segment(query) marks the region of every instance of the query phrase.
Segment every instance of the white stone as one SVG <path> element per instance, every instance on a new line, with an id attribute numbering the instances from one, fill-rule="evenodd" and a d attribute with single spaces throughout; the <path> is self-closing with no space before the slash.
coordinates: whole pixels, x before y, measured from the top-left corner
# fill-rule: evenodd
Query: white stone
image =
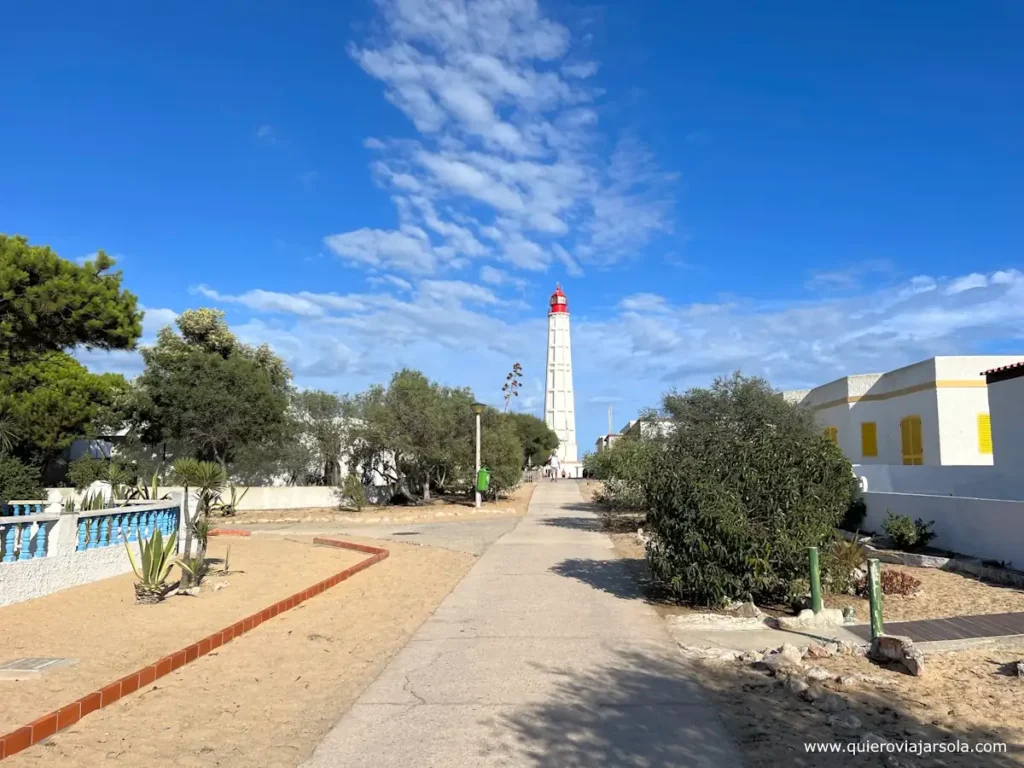
<path id="1" fill-rule="evenodd" d="M 229 582 L 224 581 L 214 584 L 214 591 L 219 591 L 229 586 Z"/>
<path id="2" fill-rule="evenodd" d="M 828 670 L 820 666 L 812 665 L 805 668 L 804 673 L 808 679 L 816 681 L 822 681 L 834 679 L 835 675 Z"/>
<path id="3" fill-rule="evenodd" d="M 783 683 L 788 690 L 795 695 L 800 695 L 807 691 L 809 687 L 808 683 L 796 676 L 791 676 Z"/>
<path id="4" fill-rule="evenodd" d="M 795 617 L 778 617 L 774 620 L 780 629 L 793 630 L 827 627 L 844 624 L 844 619 L 842 611 L 838 609 L 824 609 L 816 615 L 811 609 L 804 609 Z"/>
<path id="5" fill-rule="evenodd" d="M 830 726 L 846 730 L 859 730 L 862 726 L 861 720 L 851 713 L 845 716 L 829 715 L 828 722 Z"/>

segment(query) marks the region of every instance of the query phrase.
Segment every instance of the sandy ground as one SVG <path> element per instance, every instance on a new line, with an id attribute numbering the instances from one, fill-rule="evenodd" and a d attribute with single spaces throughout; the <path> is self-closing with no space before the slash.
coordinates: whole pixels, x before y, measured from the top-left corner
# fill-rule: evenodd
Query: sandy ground
<path id="1" fill-rule="evenodd" d="M 923 584 L 918 594 L 908 597 L 887 595 L 883 599 L 883 616 L 886 621 L 901 621 L 966 615 L 1024 611 L 1024 591 L 1013 587 L 983 582 L 967 574 L 899 565 L 882 564 L 882 570 L 899 570 L 909 573 Z M 826 595 L 824 599 L 827 607 L 854 606 L 858 620 L 869 621 L 868 600 L 851 596 Z"/>
<path id="2" fill-rule="evenodd" d="M 33 766 L 88 768 L 106 765 L 250 768 L 254 766 L 296 766 L 309 756 L 322 737 L 469 569 L 476 558 L 468 554 L 388 542 L 391 557 L 146 688 L 9 760 L 10 767 Z"/>
<path id="3" fill-rule="evenodd" d="M 214 518 L 215 526 L 222 527 L 259 523 L 318 522 L 375 523 L 434 521 L 453 521 L 468 516 L 479 518 L 507 515 L 523 516 L 526 512 L 536 484 L 527 482 L 507 496 L 494 501 L 485 501 L 478 511 L 470 500 L 455 502 L 438 500 L 426 505 L 388 506 L 366 506 L 360 512 L 352 509 L 322 508 L 277 510 L 258 510 L 242 511 L 231 517 Z"/>
<path id="4" fill-rule="evenodd" d="M 0 733 L 6 733 L 83 696 L 340 571 L 366 557 L 360 552 L 313 546 L 310 538 L 258 538 L 239 540 L 210 539 L 209 557 L 222 560 L 230 544 L 229 575 L 213 572 L 206 579 L 202 593 L 196 597 L 174 596 L 156 605 L 135 604 L 133 573 L 70 589 L 30 601 L 0 608 L 0 658 L 41 657 L 77 658 L 79 663 L 54 669 L 34 680 L 0 682 Z M 226 581 L 228 587 L 214 591 L 215 584 Z"/>
<path id="5" fill-rule="evenodd" d="M 830 680 L 816 690 L 839 696 L 841 709 L 833 714 L 793 694 L 779 681 L 742 665 L 695 661 L 694 668 L 702 684 L 712 691 L 728 726 L 746 754 L 751 768 L 785 765 L 822 766 L 936 766 L 1024 766 L 1024 683 L 1015 675 L 1006 675 L 1007 666 L 1022 658 L 1022 649 L 1010 650 L 980 649 L 927 656 L 925 676 L 916 678 L 858 657 L 843 657 L 813 662 L 840 676 L 858 671 L 882 682 L 841 684 Z M 861 743 L 869 733 L 912 750 L 911 743 L 1000 742 L 1009 745 L 1006 754 L 951 753 L 909 754 L 808 754 L 804 742 Z"/>

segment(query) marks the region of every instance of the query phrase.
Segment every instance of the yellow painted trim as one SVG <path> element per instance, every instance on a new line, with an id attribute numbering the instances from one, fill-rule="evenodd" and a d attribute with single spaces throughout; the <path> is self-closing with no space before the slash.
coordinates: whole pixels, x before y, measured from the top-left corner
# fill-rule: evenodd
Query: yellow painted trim
<path id="1" fill-rule="evenodd" d="M 962 380 L 937 380 L 889 392 L 876 394 L 869 394 L 858 396 L 850 396 L 830 401 L 811 407 L 811 411 L 817 411 L 841 405 L 848 405 L 864 401 L 881 401 L 909 394 L 943 388 L 983 388 L 987 386 L 986 381 Z"/>

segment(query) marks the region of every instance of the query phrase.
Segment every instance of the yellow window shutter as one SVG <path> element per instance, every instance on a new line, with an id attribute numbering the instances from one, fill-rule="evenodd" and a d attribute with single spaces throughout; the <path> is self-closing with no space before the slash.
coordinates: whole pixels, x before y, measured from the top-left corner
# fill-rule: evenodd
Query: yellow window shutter
<path id="1" fill-rule="evenodd" d="M 863 422 L 861 425 L 862 451 L 862 456 L 867 457 L 877 457 L 878 453 L 877 444 L 877 426 L 875 422 Z"/>
<path id="2" fill-rule="evenodd" d="M 979 453 L 987 455 L 991 455 L 993 451 L 990 414 L 981 413 L 977 415 L 978 435 L 978 445 Z"/>

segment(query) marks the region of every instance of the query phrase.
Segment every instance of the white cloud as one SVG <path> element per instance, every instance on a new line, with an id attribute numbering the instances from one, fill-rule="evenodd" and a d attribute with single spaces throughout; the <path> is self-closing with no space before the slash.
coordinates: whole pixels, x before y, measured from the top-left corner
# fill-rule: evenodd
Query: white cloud
<path id="1" fill-rule="evenodd" d="M 377 268 L 416 273 L 429 273 L 434 271 L 437 261 L 433 246 L 425 232 L 417 227 L 404 227 L 399 230 L 383 230 L 366 228 L 346 233 L 327 236 L 324 241 L 330 250 L 349 263 Z"/>
<path id="2" fill-rule="evenodd" d="M 368 278 L 367 282 L 373 285 L 392 285 L 400 290 L 407 291 L 412 289 L 412 284 L 408 281 L 395 275 L 381 275 Z"/>
<path id="3" fill-rule="evenodd" d="M 973 273 L 952 281 L 945 289 L 946 295 L 953 295 L 977 288 L 985 288 L 988 284 L 988 278 L 984 275 Z"/>
<path id="4" fill-rule="evenodd" d="M 609 263 L 636 257 L 653 236 L 671 231 L 673 176 L 659 171 L 650 153 L 635 139 L 616 141 L 610 157 L 604 147 L 609 141 L 599 131 L 594 103 L 602 94 L 586 81 L 597 71 L 597 62 L 575 59 L 569 28 L 546 17 L 534 0 L 376 0 L 380 22 L 374 35 L 349 47 L 349 53 L 365 72 L 383 83 L 386 97 L 410 119 L 421 136 L 411 140 L 366 139 L 364 145 L 380 154 L 372 163 L 374 178 L 392 194 L 400 224 L 398 231 L 367 230 L 331 235 L 332 250 L 353 263 L 423 274 L 463 266 L 470 260 L 493 254 L 513 267 L 539 272 L 559 263 L 572 275 L 580 274 L 579 261 Z M 404 244 L 416 256 L 394 261 L 382 252 L 382 234 L 402 231 L 415 226 L 429 233 L 425 242 Z"/>
<path id="5" fill-rule="evenodd" d="M 624 399 L 616 411 L 627 415 L 657 403 L 661 393 L 672 387 L 701 386 L 736 369 L 765 376 L 780 389 L 814 386 L 846 374 L 888 370 L 939 354 L 983 354 L 997 341 L 1001 352 L 1024 349 L 1024 272 L 1006 270 L 985 275 L 987 285 L 953 294 L 946 290 L 968 276 L 949 278 L 916 277 L 903 283 L 847 296 L 769 302 L 732 297 L 717 303 L 674 303 L 659 294 L 629 294 L 609 309 L 584 304 L 570 292 L 578 430 L 584 444 L 606 428 L 603 404 L 621 395 Z M 229 315 L 232 328 L 248 343 L 268 342 L 290 362 L 298 383 L 352 392 L 388 378 L 393 371 L 407 365 L 451 386 L 470 386 L 482 400 L 500 402 L 500 384 L 513 360 L 523 363 L 529 381 L 543 381 L 546 327 L 542 300 L 518 313 L 518 302 L 507 302 L 487 286 L 504 286 L 508 273 L 486 264 L 480 268 L 482 285 L 456 280 L 423 279 L 399 297 L 388 293 L 342 295 L 307 291 L 290 294 L 256 289 L 230 295 L 205 286 L 198 292 L 216 306 L 242 306 L 255 315 L 239 326 Z M 137 354 L 81 351 L 77 356 L 93 368 L 137 373 L 141 368 Z M 148 309 L 147 335 L 176 313 L 169 309 Z M 523 397 L 519 407 L 540 407 L 542 390 L 527 404 Z"/>
<path id="6" fill-rule="evenodd" d="M 289 142 L 278 135 L 274 127 L 269 124 L 263 124 L 257 130 L 255 136 L 258 141 L 269 146 L 281 147 L 286 146 Z"/>
<path id="7" fill-rule="evenodd" d="M 179 313 L 173 310 L 165 308 L 156 308 L 142 307 L 144 312 L 143 323 L 143 338 L 148 338 L 153 337 L 164 327 L 169 325 L 173 326 Z"/>

